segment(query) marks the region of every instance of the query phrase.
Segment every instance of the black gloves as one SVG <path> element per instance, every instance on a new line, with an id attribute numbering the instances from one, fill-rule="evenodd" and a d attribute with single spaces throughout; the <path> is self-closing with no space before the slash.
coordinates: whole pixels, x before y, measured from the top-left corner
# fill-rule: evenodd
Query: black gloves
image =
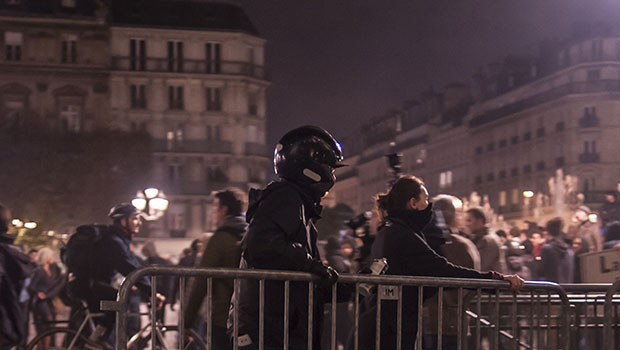
<path id="1" fill-rule="evenodd" d="M 316 260 L 310 260 L 309 264 L 310 264 L 308 271 L 309 272 L 318 276 L 321 278 L 320 284 L 330 286 L 334 284 L 338 279 L 339 275 L 337 271 L 330 266 L 325 265 L 320 262 Z"/>

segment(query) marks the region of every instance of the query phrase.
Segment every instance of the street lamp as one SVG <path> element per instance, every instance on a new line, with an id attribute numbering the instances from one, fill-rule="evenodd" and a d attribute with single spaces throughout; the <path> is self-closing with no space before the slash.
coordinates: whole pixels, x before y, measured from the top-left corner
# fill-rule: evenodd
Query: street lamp
<path id="1" fill-rule="evenodd" d="M 527 190 L 523 191 L 523 196 L 524 198 L 528 198 L 528 199 L 533 197 L 534 196 L 534 192 L 530 190 Z"/>
<path id="2" fill-rule="evenodd" d="M 166 198 L 165 194 L 160 190 L 156 188 L 148 188 L 137 192 L 136 197 L 131 202 L 135 207 L 143 212 L 145 220 L 150 221 L 154 221 L 162 217 L 165 211 L 168 207 L 169 202 Z"/>

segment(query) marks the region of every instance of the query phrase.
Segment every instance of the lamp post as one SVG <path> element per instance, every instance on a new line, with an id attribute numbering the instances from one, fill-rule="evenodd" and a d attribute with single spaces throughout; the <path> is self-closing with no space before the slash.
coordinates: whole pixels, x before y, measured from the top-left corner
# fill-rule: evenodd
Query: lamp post
<path id="1" fill-rule="evenodd" d="M 144 219 L 148 221 L 155 221 L 162 217 L 168 207 L 169 202 L 163 192 L 156 188 L 148 188 L 137 192 L 135 198 L 131 202 L 135 207 L 144 213 Z"/>
<path id="2" fill-rule="evenodd" d="M 534 192 L 530 190 L 524 190 L 522 193 L 524 200 L 523 220 L 525 223 L 527 217 L 529 213 L 530 200 L 534 197 Z"/>

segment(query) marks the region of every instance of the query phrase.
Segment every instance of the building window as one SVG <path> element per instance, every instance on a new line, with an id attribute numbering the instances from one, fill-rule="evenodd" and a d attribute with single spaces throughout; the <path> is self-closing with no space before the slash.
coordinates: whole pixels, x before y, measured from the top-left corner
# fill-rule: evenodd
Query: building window
<path id="1" fill-rule="evenodd" d="M 483 153 L 483 149 L 482 146 L 478 146 L 477 148 L 476 146 L 475 153 L 477 155 L 479 155 Z"/>
<path id="2" fill-rule="evenodd" d="M 529 164 L 527 164 L 523 166 L 523 173 L 526 174 L 530 173 L 531 171 L 531 165 Z"/>
<path id="3" fill-rule="evenodd" d="M 501 170 L 498 175 L 499 180 L 500 179 L 504 179 L 506 176 L 506 172 L 505 170 Z"/>
<path id="4" fill-rule="evenodd" d="M 168 61 L 168 72 L 183 72 L 184 55 L 183 54 L 183 42 L 177 41 L 168 41 L 167 45 Z"/>
<path id="5" fill-rule="evenodd" d="M 503 207 L 507 205 L 507 195 L 506 191 L 500 191 L 498 200 L 500 208 L 501 207 Z"/>
<path id="6" fill-rule="evenodd" d="M 584 141 L 584 153 L 596 153 L 596 141 L 592 140 L 594 141 Z"/>
<path id="7" fill-rule="evenodd" d="M 555 128 L 556 132 L 560 132 L 564 130 L 565 129 L 565 125 L 563 121 L 559 121 L 561 122 L 557 122 Z"/>
<path id="8" fill-rule="evenodd" d="M 482 182 L 482 176 L 476 176 L 475 179 L 475 183 L 477 184 L 481 184 Z"/>
<path id="9" fill-rule="evenodd" d="M 248 113 L 251 115 L 257 115 L 258 113 L 258 106 L 257 102 L 258 100 L 257 93 L 249 93 L 248 98 Z"/>
<path id="10" fill-rule="evenodd" d="M 519 137 L 516 135 L 512 137 L 511 140 L 511 144 L 513 145 L 518 144 L 519 140 Z"/>
<path id="11" fill-rule="evenodd" d="M 544 161 L 540 161 L 536 163 L 536 170 L 539 171 L 544 170 L 546 165 Z"/>
<path id="12" fill-rule="evenodd" d="M 66 104 L 61 107 L 60 112 L 60 117 L 62 129 L 65 131 L 74 132 L 76 133 L 80 131 L 81 127 L 80 106 L 76 105 Z"/>
<path id="13" fill-rule="evenodd" d="M 184 90 L 182 86 L 169 86 L 169 109 L 174 110 L 180 110 L 184 109 L 184 97 L 183 90 Z"/>
<path id="14" fill-rule="evenodd" d="M 565 165 L 565 158 L 562 156 L 556 158 L 556 168 L 559 168 Z"/>
<path id="15" fill-rule="evenodd" d="M 212 141 L 216 141 L 221 140 L 221 132 L 219 124 L 214 126 L 208 125 L 206 128 L 206 136 L 207 140 Z"/>
<path id="16" fill-rule="evenodd" d="M 444 188 L 448 187 L 452 185 L 452 171 L 445 171 L 440 173 L 439 182 L 439 186 L 440 188 Z"/>
<path id="17" fill-rule="evenodd" d="M 206 73 L 211 74 L 219 74 L 221 71 L 221 43 L 206 43 L 205 48 Z"/>
<path id="18" fill-rule="evenodd" d="M 20 32 L 4 32 L 5 52 L 5 59 L 8 61 L 21 61 L 22 57 L 23 34 Z"/>
<path id="19" fill-rule="evenodd" d="M 494 173 L 490 172 L 492 173 L 488 173 L 486 179 L 488 181 L 494 181 L 495 177 L 494 179 Z"/>
<path id="20" fill-rule="evenodd" d="M 507 145 L 507 140 L 505 139 L 503 139 L 499 141 L 499 148 L 505 148 Z"/>
<path id="21" fill-rule="evenodd" d="M 514 177 L 514 176 L 518 176 L 518 169 L 517 167 L 513 167 L 512 169 L 511 167 L 510 175 Z"/>
<path id="22" fill-rule="evenodd" d="M 536 132 L 536 136 L 540 138 L 540 137 L 544 137 L 545 135 L 545 131 L 544 127 L 539 127 L 541 128 L 538 128 Z"/>
<path id="23" fill-rule="evenodd" d="M 63 35 L 61 46 L 61 63 L 77 63 L 77 36 L 72 34 L 70 35 Z"/>
<path id="24" fill-rule="evenodd" d="M 206 110 L 209 111 L 222 111 L 221 89 L 219 88 L 206 88 Z"/>
<path id="25" fill-rule="evenodd" d="M 168 177 L 170 182 L 173 183 L 179 183 L 182 181 L 183 175 L 183 165 L 179 164 L 172 164 L 168 166 Z"/>
<path id="26" fill-rule="evenodd" d="M 600 69 L 592 69 L 587 71 L 587 80 L 591 81 L 594 80 L 600 80 L 601 74 L 601 73 Z"/>
<path id="27" fill-rule="evenodd" d="M 135 71 L 142 71 L 146 70 L 146 41 L 142 39 L 130 39 L 130 70 Z"/>
<path id="28" fill-rule="evenodd" d="M 531 131 L 530 133 L 529 131 L 525 133 L 523 137 L 523 140 L 526 141 L 530 140 L 531 138 Z"/>
<path id="29" fill-rule="evenodd" d="M 146 86 L 144 85 L 132 85 L 130 86 L 131 100 L 131 107 L 134 108 L 146 108 L 147 103 L 146 102 L 146 91 L 145 93 Z"/>
<path id="30" fill-rule="evenodd" d="M 495 143 L 491 142 L 487 145 L 487 151 L 493 151 L 494 149 L 494 144 Z"/>
<path id="31" fill-rule="evenodd" d="M 511 193 L 511 203 L 514 205 L 519 204 L 520 197 L 519 190 L 517 189 L 513 189 Z"/>

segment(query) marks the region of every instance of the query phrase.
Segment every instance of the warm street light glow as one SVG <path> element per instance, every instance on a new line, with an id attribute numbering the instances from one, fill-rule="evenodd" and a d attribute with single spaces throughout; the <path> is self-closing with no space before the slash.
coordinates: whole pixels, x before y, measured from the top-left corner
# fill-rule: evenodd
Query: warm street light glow
<path id="1" fill-rule="evenodd" d="M 37 223 L 35 222 L 25 222 L 23 226 L 28 229 L 33 229 L 37 227 Z"/>
<path id="2" fill-rule="evenodd" d="M 147 200 L 143 198 L 134 198 L 131 202 L 132 205 L 138 209 L 142 211 L 146 208 Z"/>
<path id="3" fill-rule="evenodd" d="M 523 191 L 523 197 L 528 198 L 532 198 L 534 196 L 534 192 L 529 190 L 525 190 L 527 191 Z"/>
<path id="4" fill-rule="evenodd" d="M 461 209 L 463 206 L 463 201 L 456 197 L 452 199 L 452 203 L 456 210 Z"/>
<path id="5" fill-rule="evenodd" d="M 16 227 L 23 227 L 24 223 L 19 219 L 13 219 L 12 221 L 12 225 Z"/>
<path id="6" fill-rule="evenodd" d="M 150 203 L 150 207 L 156 210 L 160 210 L 163 211 L 167 209 L 168 207 L 169 202 L 167 199 L 157 197 L 159 198 L 154 198 L 149 201 Z"/>
<path id="7" fill-rule="evenodd" d="M 153 221 L 162 217 L 170 202 L 166 198 L 165 194 L 160 190 L 156 188 L 148 188 L 137 192 L 135 198 L 131 202 L 135 207 L 144 213 L 143 218 L 148 221 Z"/>
<path id="8" fill-rule="evenodd" d="M 598 217 L 596 213 L 590 213 L 588 216 L 589 221 L 593 223 L 596 223 L 598 221 Z"/>
<path id="9" fill-rule="evenodd" d="M 152 188 L 148 188 L 144 190 L 144 194 L 145 194 L 147 199 L 152 199 L 157 197 L 160 191 L 158 190 L 160 189 Z"/>
<path id="10" fill-rule="evenodd" d="M 47 230 L 47 235 L 51 237 L 55 235 L 55 231 L 51 230 L 49 230 L 48 232 Z"/>

